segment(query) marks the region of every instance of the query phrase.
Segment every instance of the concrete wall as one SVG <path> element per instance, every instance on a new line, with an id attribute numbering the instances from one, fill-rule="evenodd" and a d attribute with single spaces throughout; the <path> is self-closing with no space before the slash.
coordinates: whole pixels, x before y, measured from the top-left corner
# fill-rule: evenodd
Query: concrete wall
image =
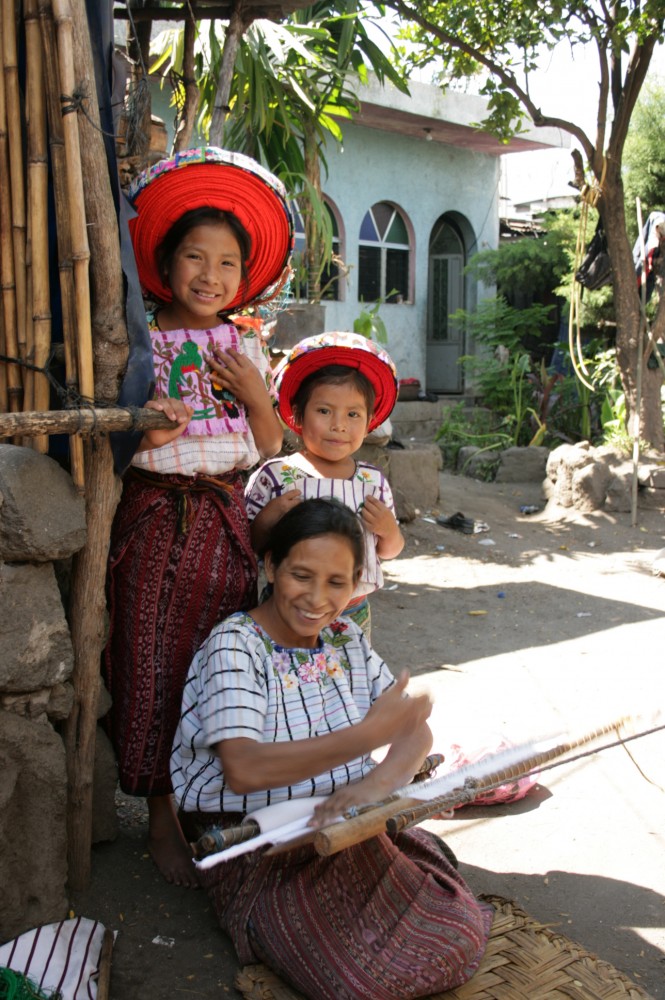
<path id="1" fill-rule="evenodd" d="M 401 304 L 384 304 L 379 311 L 388 329 L 389 347 L 401 377 L 416 377 L 426 385 L 426 343 L 428 256 L 430 233 L 442 214 L 453 213 L 464 234 L 468 258 L 480 249 L 495 248 L 498 242 L 498 200 L 499 158 L 450 146 L 345 123 L 343 146 L 329 145 L 326 151 L 329 171 L 322 188 L 337 208 L 342 222 L 341 257 L 353 268 L 342 290 L 342 301 L 325 303 L 325 325 L 328 330 L 351 328 L 362 307 L 358 300 L 358 235 L 364 214 L 375 202 L 388 201 L 400 208 L 412 230 L 413 302 Z M 466 279 L 467 308 L 493 292 Z M 467 344 L 464 350 L 471 351 L 472 345 Z"/>

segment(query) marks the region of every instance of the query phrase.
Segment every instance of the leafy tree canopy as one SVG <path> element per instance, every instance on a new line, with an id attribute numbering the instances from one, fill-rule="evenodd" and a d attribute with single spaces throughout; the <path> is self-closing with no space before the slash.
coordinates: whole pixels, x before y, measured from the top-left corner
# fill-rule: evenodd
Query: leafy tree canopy
<path id="1" fill-rule="evenodd" d="M 654 211 L 665 211 L 665 84 L 661 79 L 647 82 L 637 103 L 631 122 L 624 153 L 624 167 L 626 198 L 627 204 L 634 205 L 636 196 L 640 198 L 644 215 Z"/>

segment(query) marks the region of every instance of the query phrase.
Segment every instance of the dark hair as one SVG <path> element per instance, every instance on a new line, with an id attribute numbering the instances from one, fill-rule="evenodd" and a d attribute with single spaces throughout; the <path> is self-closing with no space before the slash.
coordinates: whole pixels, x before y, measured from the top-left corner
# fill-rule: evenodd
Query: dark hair
<path id="1" fill-rule="evenodd" d="M 252 239 L 246 228 L 235 214 L 210 206 L 202 206 L 186 212 L 178 218 L 168 231 L 156 250 L 157 264 L 160 274 L 166 276 L 177 250 L 190 231 L 198 226 L 207 224 L 228 227 L 238 242 L 241 255 L 241 280 L 246 288 L 249 282 L 248 265 L 252 250 Z"/>
<path id="2" fill-rule="evenodd" d="M 373 415 L 376 395 L 374 387 L 369 379 L 357 369 L 349 366 L 338 364 L 333 364 L 322 367 L 306 376 L 294 394 L 291 405 L 296 424 L 301 426 L 306 406 L 316 385 L 323 384 L 341 385 L 348 383 L 360 392 L 364 399 L 367 409 L 369 419 Z"/>
<path id="3" fill-rule="evenodd" d="M 305 500 L 288 510 L 271 528 L 265 549 L 270 552 L 273 565 L 277 567 L 288 555 L 291 549 L 301 541 L 327 534 L 334 534 L 344 538 L 349 542 L 354 558 L 354 569 L 359 572 L 364 560 L 364 540 L 363 531 L 357 514 L 349 507 L 334 498 L 313 498 Z"/>

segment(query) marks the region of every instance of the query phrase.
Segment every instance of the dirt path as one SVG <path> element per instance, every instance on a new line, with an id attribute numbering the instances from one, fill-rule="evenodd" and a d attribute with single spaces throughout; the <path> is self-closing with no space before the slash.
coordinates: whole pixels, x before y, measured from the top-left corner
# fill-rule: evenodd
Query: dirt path
<path id="1" fill-rule="evenodd" d="M 408 543 L 401 557 L 386 565 L 386 588 L 372 598 L 374 643 L 395 670 L 410 666 L 414 687 L 425 686 L 435 695 L 435 748 L 445 752 L 455 742 L 468 749 L 504 737 L 521 740 L 567 729 L 578 732 L 626 714 L 650 713 L 664 703 L 665 579 L 650 572 L 654 553 L 665 546 L 665 518 L 662 511 L 640 511 L 638 527 L 630 527 L 630 514 L 585 516 L 546 510 L 524 518 L 519 506 L 543 503 L 538 485 L 502 486 L 442 475 L 440 512 L 423 512 L 405 528 Z M 608 750 L 544 774 L 535 790 L 519 804 L 459 809 L 453 820 L 432 825 L 455 849 L 473 890 L 513 897 L 532 913 L 627 973 L 654 997 L 665 997 L 665 791 L 665 737 L 661 733 L 630 743 L 631 757 L 624 748 Z M 76 913 L 95 917 L 119 932 L 114 953 L 111 1000 L 239 997 L 232 985 L 236 964 L 231 947 L 216 927 L 204 894 L 167 886 L 157 875 L 144 849 L 145 818 L 139 806 L 123 799 L 121 835 L 116 842 L 94 848 L 92 887 L 72 900 Z M 433 523 L 432 515 L 459 512 L 488 524 L 487 532 L 466 536 Z"/>

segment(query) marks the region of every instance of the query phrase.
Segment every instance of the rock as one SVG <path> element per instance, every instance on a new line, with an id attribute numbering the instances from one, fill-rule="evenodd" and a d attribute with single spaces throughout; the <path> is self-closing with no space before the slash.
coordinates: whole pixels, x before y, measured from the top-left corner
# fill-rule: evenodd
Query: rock
<path id="1" fill-rule="evenodd" d="M 606 493 L 605 506 L 607 510 L 618 512 L 629 512 L 632 508 L 632 466 L 628 461 L 622 465 L 614 468 L 610 476 Z"/>
<path id="2" fill-rule="evenodd" d="M 59 921 L 67 915 L 67 899 L 65 889 L 67 870 L 65 750 L 61 740 L 49 725 L 41 725 L 7 712 L 0 712 L 0 884 L 2 888 L 2 905 L 0 909 L 0 940 L 7 940 L 43 923 Z"/>
<path id="3" fill-rule="evenodd" d="M 4 653 L 0 659 L 0 691 L 11 693 L 36 691 L 65 681 L 71 674 L 73 667 L 73 653 L 70 636 L 52 565 L 13 565 L 0 563 L 0 645 Z"/>
<path id="4" fill-rule="evenodd" d="M 573 470 L 571 480 L 571 492 L 572 506 L 581 511 L 591 511 L 604 507 L 607 490 L 611 477 L 610 469 L 603 462 L 589 464 Z"/>
<path id="5" fill-rule="evenodd" d="M 503 483 L 540 482 L 545 478 L 548 458 L 550 454 L 548 448 L 537 446 L 530 447 L 514 447 L 508 448 L 501 452 L 499 465 L 496 474 L 495 481 Z"/>
<path id="6" fill-rule="evenodd" d="M 74 695 L 73 688 L 70 683 L 58 683 L 51 688 L 46 711 L 50 721 L 63 721 L 68 718 L 73 705 Z"/>
<path id="7" fill-rule="evenodd" d="M 406 496 L 400 488 L 393 490 L 393 496 L 395 504 L 397 519 L 403 523 L 407 523 L 416 519 L 416 507 Z"/>
<path id="8" fill-rule="evenodd" d="M 591 446 L 587 441 L 572 445 L 564 444 L 553 450 L 549 455 L 546 465 L 547 478 L 549 482 L 545 489 L 546 495 L 565 508 L 574 506 L 573 495 L 573 474 L 576 469 L 582 468 L 594 461 Z"/>
<path id="9" fill-rule="evenodd" d="M 474 446 L 465 446 L 458 452 L 457 466 L 458 472 L 469 477 L 483 481 L 494 481 L 500 462 L 500 453 L 494 449 L 490 451 Z"/>
<path id="10" fill-rule="evenodd" d="M 389 467 L 388 476 L 393 494 L 399 491 L 406 502 L 421 509 L 430 509 L 436 505 L 439 497 L 439 473 L 442 463 L 440 448 L 435 445 L 424 445 L 419 447 L 389 450 Z"/>
<path id="11" fill-rule="evenodd" d="M 70 477 L 54 460 L 31 449 L 0 443 L 0 558 L 6 562 L 42 562 L 68 557 L 83 547 L 86 537 L 85 506 L 84 499 L 76 491 Z"/>

